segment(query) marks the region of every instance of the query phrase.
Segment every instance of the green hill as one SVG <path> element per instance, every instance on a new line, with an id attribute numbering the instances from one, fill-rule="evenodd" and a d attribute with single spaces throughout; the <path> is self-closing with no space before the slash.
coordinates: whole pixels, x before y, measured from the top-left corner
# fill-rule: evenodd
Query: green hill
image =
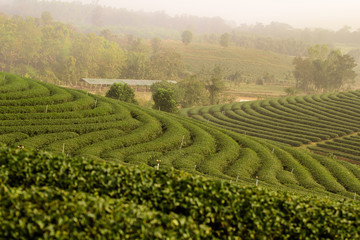
<path id="1" fill-rule="evenodd" d="M 277 143 L 254 138 L 205 123 L 180 116 L 157 111 L 75 90 L 63 88 L 37 81 L 3 73 L 0 79 L 0 142 L 10 145 L 22 145 L 26 148 L 40 149 L 72 156 L 82 156 L 92 159 L 126 165 L 135 164 L 153 168 L 160 162 L 160 168 L 165 170 L 173 168 L 195 174 L 226 180 L 245 185 L 254 185 L 257 175 L 261 186 L 271 189 L 283 189 L 308 194 L 326 195 L 332 193 L 352 197 L 355 192 L 360 192 L 360 172 L 358 166 L 315 155 Z M 297 142 L 292 137 L 289 142 Z"/>
<path id="2" fill-rule="evenodd" d="M 245 81 L 253 83 L 260 77 L 267 73 L 274 76 L 277 82 L 284 81 L 291 83 L 295 83 L 291 78 L 286 80 L 286 75 L 294 69 L 292 63 L 294 57 L 268 51 L 260 50 L 252 48 L 246 48 L 231 46 L 225 48 L 219 45 L 200 43 L 193 43 L 186 45 L 179 41 L 163 41 L 164 46 L 173 48 L 182 55 L 187 70 L 192 72 L 199 73 L 203 68 L 210 67 L 217 65 L 223 66 L 227 73 L 233 74 L 237 71 L 241 72 Z"/>
<path id="3" fill-rule="evenodd" d="M 260 188 L 239 187 L 229 183 L 191 176 L 182 172 L 124 167 L 116 164 L 76 158 L 70 158 L 37 151 L 22 150 L 0 146 L 0 239 L 153 239 L 259 239 L 263 238 L 300 239 L 304 238 L 355 239 L 359 237 L 359 205 L 352 200 L 340 201 L 333 201 L 311 197 L 299 197 L 285 193 L 269 192 Z"/>
<path id="4" fill-rule="evenodd" d="M 294 146 L 308 145 L 308 148 L 318 153 L 324 153 L 333 157 L 337 156 L 359 164 L 359 135 L 360 113 L 357 108 L 360 102 L 360 91 L 350 91 L 348 92 L 328 93 L 328 94 L 288 97 L 242 103 L 235 103 L 181 110 L 183 114 L 193 118 L 214 124 L 233 131 L 279 142 Z"/>

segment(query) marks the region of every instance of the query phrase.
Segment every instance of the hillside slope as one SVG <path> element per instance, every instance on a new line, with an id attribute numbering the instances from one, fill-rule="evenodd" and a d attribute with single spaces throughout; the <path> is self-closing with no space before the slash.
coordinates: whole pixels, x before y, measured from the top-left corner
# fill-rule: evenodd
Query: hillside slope
<path id="1" fill-rule="evenodd" d="M 227 74 L 232 74 L 237 71 L 243 73 L 241 74 L 245 81 L 255 82 L 257 78 L 261 77 L 267 73 L 274 76 L 277 81 L 285 81 L 285 75 L 293 70 L 293 64 L 292 66 L 293 57 L 269 51 L 255 49 L 253 48 L 246 48 L 231 46 L 225 48 L 219 45 L 202 43 L 193 43 L 186 45 L 179 41 L 163 41 L 162 44 L 167 47 L 173 48 L 182 55 L 183 60 L 187 70 L 197 73 L 201 72 L 203 68 L 219 65 L 223 67 Z M 289 83 L 294 80 L 288 79 Z"/>
<path id="2" fill-rule="evenodd" d="M 253 186 L 258 176 L 259 185 L 272 189 L 286 189 L 302 193 L 326 194 L 333 193 L 352 197 L 355 192 L 360 192 L 360 170 L 358 166 L 315 155 L 276 143 L 254 138 L 216 127 L 212 125 L 180 116 L 144 108 L 134 105 L 74 90 L 63 88 L 8 74 L 0 74 L 0 143 L 11 145 L 22 145 L 26 148 L 41 149 L 73 156 L 82 156 L 92 159 L 123 164 L 136 164 L 155 168 L 159 162 L 161 170 L 173 168 L 195 174 L 205 175 Z"/>
<path id="3" fill-rule="evenodd" d="M 242 103 L 236 103 L 188 109 L 182 109 L 181 113 L 190 117 L 217 125 L 233 131 L 279 142 L 294 146 L 309 145 L 308 148 L 316 152 L 321 152 L 332 156 L 333 158 L 338 156 L 359 164 L 360 160 L 359 137 L 358 133 L 360 129 L 360 112 L 358 108 L 360 101 L 360 91 L 343 92 L 293 97 L 288 97 Z"/>
<path id="4" fill-rule="evenodd" d="M 239 187 L 228 182 L 211 180 L 194 176 L 177 171 L 156 171 L 152 169 L 131 168 L 87 159 L 70 158 L 37 151 L 22 150 L 0 146 L 0 239 L 7 239 L 175 239 L 301 239 L 305 238 L 318 239 L 359 239 L 359 204 L 353 200 L 335 201 L 310 197 L 298 197 L 287 193 L 271 192 L 255 187 Z"/>

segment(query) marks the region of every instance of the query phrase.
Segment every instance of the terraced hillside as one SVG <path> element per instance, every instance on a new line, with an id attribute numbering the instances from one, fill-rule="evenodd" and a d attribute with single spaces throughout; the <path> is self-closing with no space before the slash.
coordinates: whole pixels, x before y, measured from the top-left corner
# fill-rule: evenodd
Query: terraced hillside
<path id="1" fill-rule="evenodd" d="M 360 239 L 360 207 L 357 200 L 334 201 L 324 198 L 302 196 L 281 192 L 269 191 L 256 187 L 241 187 L 226 181 L 219 181 L 196 176 L 173 170 L 167 171 L 120 166 L 119 164 L 99 162 L 95 160 L 55 156 L 46 152 L 26 149 L 21 150 L 14 148 L 0 146 L 0 239 L 166 239 L 170 240 L 201 239 Z"/>
<path id="2" fill-rule="evenodd" d="M 188 109 L 183 109 L 181 113 L 195 119 L 211 123 L 233 131 L 245 134 L 275 141 L 293 146 L 300 146 L 305 144 L 311 144 L 308 148 L 314 151 L 341 157 L 360 163 L 360 158 L 359 139 L 358 132 L 360 128 L 360 111 L 358 107 L 360 104 L 360 91 L 352 91 L 317 95 L 289 97 L 241 103 L 236 103 Z"/>
<path id="3" fill-rule="evenodd" d="M 264 77 L 265 72 L 275 76 L 275 78 L 284 81 L 285 74 L 292 71 L 293 67 L 292 62 L 294 57 L 269 51 L 268 51 L 251 48 L 247 48 L 231 46 L 225 48 L 220 45 L 215 44 L 197 43 L 192 43 L 188 45 L 184 45 L 181 41 L 172 41 L 170 40 L 162 42 L 165 46 L 176 50 L 183 58 L 186 69 L 192 72 L 197 73 L 202 72 L 204 67 L 212 67 L 218 65 L 225 67 L 230 73 L 234 73 L 237 71 L 241 72 L 244 79 L 253 82 L 258 78 Z M 285 81 L 288 81 L 294 83 L 294 79 Z"/>
<path id="4" fill-rule="evenodd" d="M 156 167 L 160 159 L 160 169 L 174 168 L 192 173 L 254 185 L 256 175 L 260 185 L 273 189 L 289 189 L 301 192 L 321 194 L 335 193 L 353 197 L 354 192 L 360 192 L 360 170 L 358 166 L 302 151 L 271 141 L 266 141 L 216 127 L 210 124 L 176 115 L 169 114 L 106 98 L 48 84 L 7 74 L 0 74 L 0 142 L 10 145 L 22 145 L 26 148 L 42 149 L 74 156 L 85 156 L 91 159 L 126 164 L 138 164 L 151 167 Z M 334 121 L 338 129 L 327 132 L 317 127 L 323 136 L 344 134 L 355 130 L 344 127 Z M 314 133 L 314 138 L 321 138 Z M 285 134 L 281 139 L 287 140 Z M 288 141 L 297 142 L 293 138 Z"/>

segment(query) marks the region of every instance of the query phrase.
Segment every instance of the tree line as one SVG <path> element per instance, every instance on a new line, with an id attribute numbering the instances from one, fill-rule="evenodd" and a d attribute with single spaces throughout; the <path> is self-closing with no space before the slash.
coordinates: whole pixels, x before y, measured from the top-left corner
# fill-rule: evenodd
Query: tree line
<path id="1" fill-rule="evenodd" d="M 49 12 L 58 21 L 70 23 L 83 31 L 90 31 L 98 33 L 107 28 L 111 28 L 114 33 L 121 36 L 132 35 L 143 38 L 150 39 L 157 37 L 168 39 L 180 40 L 182 32 L 187 29 L 191 31 L 194 35 L 194 41 L 197 41 L 218 44 L 226 33 L 230 34 L 231 40 L 235 45 L 245 47 L 252 47 L 260 49 L 273 51 L 294 56 L 306 53 L 306 50 L 309 46 L 320 43 L 356 43 L 360 41 L 360 28 L 352 31 L 351 27 L 345 26 L 337 31 L 333 31 L 321 28 L 311 29 L 298 29 L 284 23 L 272 22 L 266 25 L 261 23 L 251 25 L 243 24 L 237 27 L 231 26 L 224 20 L 218 17 L 212 18 L 200 17 L 184 15 L 172 17 L 161 11 L 150 13 L 139 11 L 131 11 L 124 9 L 119 9 L 97 5 L 95 0 L 92 4 L 83 4 L 79 1 L 67 2 L 56 1 L 20 0 L 8 0 L 0 3 L 0 9 L 7 14 L 14 15 L 38 17 L 44 12 Z"/>
<path id="2" fill-rule="evenodd" d="M 102 31 L 100 35 L 79 33 L 73 26 L 54 21 L 49 13 L 44 12 L 40 18 L 14 16 L 10 17 L 4 14 L 0 14 L 0 71 L 11 72 L 25 76 L 57 84 L 70 83 L 74 84 L 84 77 L 109 78 L 148 79 L 177 79 L 182 73 L 184 68 L 181 56 L 173 50 L 162 47 L 160 39 L 153 39 L 151 46 L 144 44 L 141 39 L 130 36 L 119 37 L 108 30 Z"/>

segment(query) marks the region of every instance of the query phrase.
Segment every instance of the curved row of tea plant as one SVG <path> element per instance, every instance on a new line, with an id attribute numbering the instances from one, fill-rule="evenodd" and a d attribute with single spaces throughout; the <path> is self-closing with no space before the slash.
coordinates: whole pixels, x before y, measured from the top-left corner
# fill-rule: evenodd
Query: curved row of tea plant
<path id="1" fill-rule="evenodd" d="M 309 149 L 328 154 L 334 154 L 349 159 L 358 161 L 360 151 L 358 147 L 351 142 L 342 140 L 336 141 L 328 141 L 326 140 L 334 139 L 358 132 L 360 128 L 360 111 L 358 107 L 360 103 L 360 91 L 351 91 L 349 92 L 344 92 L 305 96 L 287 97 L 282 98 L 239 103 L 234 103 L 188 109 L 182 109 L 181 114 L 237 132 L 256 137 L 272 140 L 294 146 L 326 141 L 325 143 L 318 143 L 315 147 L 310 145 Z"/>
<path id="2" fill-rule="evenodd" d="M 322 143 L 318 143 L 317 145 L 313 146 L 309 146 L 308 148 L 315 152 L 322 154 L 326 154 L 332 157 L 333 158 L 337 158 L 346 159 L 351 162 L 357 163 L 360 162 L 360 137 L 357 133 L 356 135 L 347 136 L 342 138 L 336 139 L 334 139 L 330 141 L 326 141 Z"/>
<path id="3" fill-rule="evenodd" d="M 314 194 L 338 194 L 351 197 L 360 191 L 360 178 L 350 165 L 344 165 L 342 169 L 347 169 L 345 174 L 339 174 L 337 168 L 307 152 L 284 147 L 275 143 L 253 138 L 231 131 L 216 127 L 209 123 L 198 121 L 181 116 L 148 109 L 115 100 L 93 95 L 80 91 L 62 88 L 7 74 L 1 85 L 7 89 L 0 102 L 3 111 L 0 117 L 0 143 L 50 151 L 71 156 L 82 156 L 95 160 L 111 162 L 126 165 L 137 164 L 149 167 L 156 167 L 159 163 L 162 170 L 174 168 L 196 174 L 225 179 L 244 184 L 254 185 L 258 176 L 259 185 L 275 189 L 285 189 Z M 282 134 L 287 128 L 279 126 L 273 139 L 286 140 L 293 143 L 299 142 L 306 143 L 317 138 L 339 134 L 340 129 L 328 134 L 319 127 L 313 127 L 314 132 L 301 136 L 301 130 L 294 130 L 292 135 L 287 138 Z M 226 122 L 225 116 L 221 120 L 218 111 L 231 111 L 220 109 L 216 106 L 196 110 L 203 112 L 198 117 L 206 116 L 219 122 Z M 265 127 L 253 132 L 261 136 L 267 134 Z M 42 97 L 31 89 L 47 89 Z M 236 130 L 232 122 L 227 127 L 232 130 Z M 251 128 L 252 121 L 245 122 Z M 22 91 L 24 98 L 19 98 Z M 51 101 L 56 97 L 58 101 Z M 21 101 L 21 106 L 16 102 Z"/>
<path id="4" fill-rule="evenodd" d="M 270 191 L 255 187 L 239 187 L 226 181 L 211 180 L 186 174 L 175 170 L 167 171 L 126 167 L 116 164 L 84 159 L 53 155 L 45 152 L 22 150 L 0 146 L 0 239 L 181 239 L 358 239 L 360 230 L 360 208 L 358 203 L 351 200 L 332 200 L 313 197 L 300 197 L 287 193 Z"/>

